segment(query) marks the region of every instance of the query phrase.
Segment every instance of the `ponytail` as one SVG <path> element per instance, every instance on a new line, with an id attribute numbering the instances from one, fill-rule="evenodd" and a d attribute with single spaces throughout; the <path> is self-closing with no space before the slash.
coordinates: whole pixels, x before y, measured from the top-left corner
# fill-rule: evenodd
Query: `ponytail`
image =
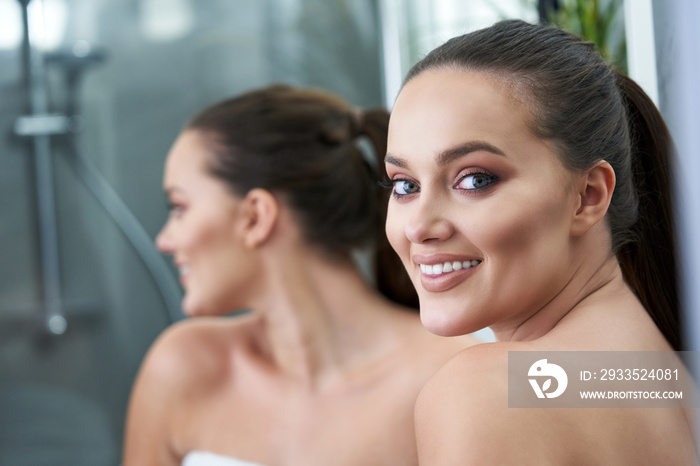
<path id="1" fill-rule="evenodd" d="M 635 240 L 621 246 L 617 255 L 624 277 L 665 337 L 675 350 L 680 350 L 682 346 L 679 317 L 678 281 L 671 185 L 673 144 L 668 130 L 657 108 L 640 87 L 631 79 L 617 72 L 617 81 L 627 112 L 630 131 L 632 155 L 632 171 L 639 204 L 637 221 L 631 227 Z"/>
<path id="2" fill-rule="evenodd" d="M 415 289 L 400 259 L 389 243 L 385 230 L 386 216 L 390 193 L 386 189 L 377 189 L 379 214 L 377 218 L 377 225 L 374 242 L 373 272 L 376 279 L 376 286 L 379 292 L 394 302 L 417 309 L 418 305 L 418 297 Z M 375 184 L 379 187 L 377 183 L 386 177 L 383 158 L 386 153 L 389 114 L 384 108 L 376 108 L 364 111 L 361 124 L 360 133 L 370 139 L 374 150 L 372 154 L 376 160 L 370 162 L 374 167 Z"/>

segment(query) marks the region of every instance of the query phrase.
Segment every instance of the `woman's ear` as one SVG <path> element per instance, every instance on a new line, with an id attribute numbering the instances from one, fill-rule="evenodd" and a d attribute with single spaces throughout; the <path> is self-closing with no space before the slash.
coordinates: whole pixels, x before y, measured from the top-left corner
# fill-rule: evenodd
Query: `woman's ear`
<path id="1" fill-rule="evenodd" d="M 244 223 L 243 228 L 243 237 L 246 246 L 250 248 L 256 248 L 265 243 L 271 235 L 278 218 L 279 210 L 279 205 L 277 199 L 267 190 L 257 188 L 248 192 L 243 200 Z"/>
<path id="2" fill-rule="evenodd" d="M 590 228 L 602 220 L 607 212 L 612 196 L 615 187 L 616 179 L 614 171 L 611 165 L 605 161 L 601 161 L 591 168 L 583 172 L 580 176 L 578 187 L 578 192 L 579 206 L 574 216 L 572 227 L 572 235 L 576 236 L 580 236 L 587 232 Z"/>

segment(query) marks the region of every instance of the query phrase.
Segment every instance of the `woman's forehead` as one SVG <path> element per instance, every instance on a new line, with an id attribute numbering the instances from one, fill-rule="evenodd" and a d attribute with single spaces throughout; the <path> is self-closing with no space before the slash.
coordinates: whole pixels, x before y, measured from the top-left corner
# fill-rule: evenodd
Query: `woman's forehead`
<path id="1" fill-rule="evenodd" d="M 494 146 L 501 152 L 507 152 L 505 148 L 520 139 L 532 136 L 528 126 L 528 114 L 524 109 L 522 103 L 512 98 L 506 87 L 485 74 L 446 69 L 425 72 L 408 82 L 397 99 L 389 125 L 388 153 L 398 156 L 403 152 L 426 151 L 436 154 L 452 147 L 478 143 Z"/>

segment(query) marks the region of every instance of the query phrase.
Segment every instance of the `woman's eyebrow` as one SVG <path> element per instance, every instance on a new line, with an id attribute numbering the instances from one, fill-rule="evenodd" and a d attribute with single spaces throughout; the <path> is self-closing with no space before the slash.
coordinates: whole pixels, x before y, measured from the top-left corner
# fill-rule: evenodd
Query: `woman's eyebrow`
<path id="1" fill-rule="evenodd" d="M 480 141 L 473 141 L 448 149 L 439 153 L 436 157 L 436 161 L 438 165 L 443 166 L 448 164 L 453 161 L 470 153 L 478 151 L 485 151 L 501 156 L 506 156 L 504 152 L 496 147 L 486 142 Z"/>
<path id="2" fill-rule="evenodd" d="M 437 154 L 435 158 L 438 165 L 443 166 L 457 159 L 473 152 L 484 151 L 492 153 L 501 156 L 507 156 L 504 152 L 496 147 L 486 142 L 480 141 L 471 141 L 443 151 Z M 384 159 L 385 163 L 391 164 L 401 168 L 408 168 L 407 161 L 397 156 L 387 152 Z"/>
<path id="3" fill-rule="evenodd" d="M 404 160 L 400 158 L 387 153 L 384 158 L 384 162 L 387 163 L 394 165 L 400 168 L 407 168 L 408 166 L 407 162 Z"/>

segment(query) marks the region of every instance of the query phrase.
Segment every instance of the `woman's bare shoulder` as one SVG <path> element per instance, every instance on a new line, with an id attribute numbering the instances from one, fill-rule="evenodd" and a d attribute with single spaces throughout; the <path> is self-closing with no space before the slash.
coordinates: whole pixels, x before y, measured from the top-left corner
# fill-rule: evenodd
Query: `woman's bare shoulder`
<path id="1" fill-rule="evenodd" d="M 174 443 L 189 412 L 198 406 L 198 400 L 203 400 L 211 390 L 222 385 L 231 375 L 231 356 L 235 349 L 236 337 L 244 338 L 247 322 L 224 319 L 197 318 L 176 323 L 165 330 L 156 340 L 149 350 L 142 364 L 132 390 L 127 417 L 124 456 L 124 464 L 175 464 L 179 449 Z"/>
<path id="2" fill-rule="evenodd" d="M 507 361 L 508 351 L 519 349 L 518 344 L 502 343 L 485 343 L 471 345 L 456 353 L 450 360 L 445 363 L 426 386 L 421 395 L 421 399 L 432 398 L 433 395 L 440 395 L 439 399 L 443 400 L 444 395 L 452 394 L 457 396 L 460 401 L 463 397 L 458 394 L 467 390 L 478 393 L 482 391 L 491 398 L 496 394 L 493 389 L 501 387 L 505 381 L 507 386 Z"/>
<path id="3" fill-rule="evenodd" d="M 172 384 L 174 388 L 213 383 L 218 379 L 227 377 L 231 368 L 230 361 L 233 353 L 246 337 L 249 321 L 245 319 L 198 318 L 181 321 L 170 326 L 158 337 L 144 359 L 142 370 L 162 383 Z"/>
<path id="4" fill-rule="evenodd" d="M 539 410 L 537 414 L 530 410 L 508 408 L 508 351 L 523 351 L 527 346 L 515 343 L 487 343 L 469 347 L 460 352 L 444 365 L 422 390 L 416 405 L 416 426 L 420 463 L 429 465 L 448 464 L 529 464 L 521 455 L 528 451 L 527 460 L 540 461 L 546 460 L 533 452 L 537 450 L 535 443 L 544 442 L 555 432 L 547 426 L 556 425 L 556 410 Z"/>
<path id="5" fill-rule="evenodd" d="M 420 465 L 465 464 L 545 464 L 598 463 L 604 458 L 612 464 L 666 464 L 661 458 L 673 458 L 668 464 L 693 464 L 688 459 L 694 457 L 690 432 L 681 413 L 674 410 L 620 409 L 520 408 L 509 407 L 508 362 L 509 352 L 553 349 L 550 341 L 487 343 L 466 348 L 445 364 L 425 386 L 418 398 L 415 414 Z M 650 449 L 656 438 L 656 430 L 675 433 L 664 442 Z"/>

